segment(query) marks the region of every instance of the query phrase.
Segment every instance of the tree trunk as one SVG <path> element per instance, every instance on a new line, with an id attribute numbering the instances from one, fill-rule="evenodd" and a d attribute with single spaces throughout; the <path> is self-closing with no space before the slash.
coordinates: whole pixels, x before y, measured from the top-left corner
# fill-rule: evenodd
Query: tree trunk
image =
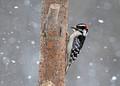
<path id="1" fill-rule="evenodd" d="M 41 29 L 40 42 L 40 56 L 39 73 L 39 85 L 37 86 L 65 86 L 65 69 L 66 61 L 65 63 L 66 53 L 66 40 L 67 34 L 66 36 L 67 31 L 68 21 L 68 0 L 43 0 L 42 2 L 42 6 L 41 23 Z"/>

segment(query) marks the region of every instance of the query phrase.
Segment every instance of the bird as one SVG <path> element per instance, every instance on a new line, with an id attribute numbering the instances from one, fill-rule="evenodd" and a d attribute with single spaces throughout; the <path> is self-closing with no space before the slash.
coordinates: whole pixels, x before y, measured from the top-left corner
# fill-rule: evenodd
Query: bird
<path id="1" fill-rule="evenodd" d="M 88 32 L 88 26 L 84 23 L 80 23 L 72 27 L 70 28 L 72 28 L 74 32 L 68 37 L 67 44 L 67 50 L 66 65 L 66 73 L 67 73 L 72 63 L 75 61 L 79 54 L 84 44 L 84 42 L 87 36 Z"/>

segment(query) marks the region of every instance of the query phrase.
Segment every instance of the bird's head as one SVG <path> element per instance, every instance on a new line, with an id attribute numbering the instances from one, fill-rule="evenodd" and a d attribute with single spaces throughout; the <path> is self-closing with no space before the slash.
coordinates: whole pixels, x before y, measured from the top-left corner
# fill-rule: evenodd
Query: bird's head
<path id="1" fill-rule="evenodd" d="M 79 23 L 81 24 L 77 24 L 76 26 L 70 27 L 75 31 L 79 31 L 84 35 L 82 36 L 87 36 L 88 32 L 88 26 L 86 24 L 82 23 Z"/>

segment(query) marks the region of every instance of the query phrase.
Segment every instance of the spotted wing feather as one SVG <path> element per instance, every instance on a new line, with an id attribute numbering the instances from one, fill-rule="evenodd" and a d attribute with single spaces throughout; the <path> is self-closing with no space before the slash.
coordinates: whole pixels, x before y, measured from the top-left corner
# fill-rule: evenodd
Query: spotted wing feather
<path id="1" fill-rule="evenodd" d="M 70 53 L 68 53 L 67 63 L 66 72 L 67 74 L 67 70 L 68 72 L 70 65 L 73 64 L 71 63 L 75 61 L 78 55 L 79 54 L 82 47 L 84 43 L 85 37 L 83 35 L 79 35 L 77 36 L 73 39 L 72 50 L 71 48 Z"/>
<path id="2" fill-rule="evenodd" d="M 72 44 L 73 48 L 71 50 L 70 57 L 72 58 L 69 59 L 71 63 L 75 61 L 78 55 L 79 54 L 84 42 L 84 39 L 86 39 L 82 36 L 79 36 L 77 37 L 74 38 L 73 46 Z"/>

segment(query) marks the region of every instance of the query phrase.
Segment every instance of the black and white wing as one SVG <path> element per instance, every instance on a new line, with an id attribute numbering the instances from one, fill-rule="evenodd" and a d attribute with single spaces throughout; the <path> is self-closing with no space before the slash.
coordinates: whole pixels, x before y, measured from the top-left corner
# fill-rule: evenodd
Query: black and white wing
<path id="1" fill-rule="evenodd" d="M 80 35 L 80 36 L 74 38 L 74 40 L 71 51 L 70 55 L 70 59 L 69 60 L 71 63 L 75 61 L 78 55 L 79 54 L 84 42 L 84 37 Z"/>
<path id="2" fill-rule="evenodd" d="M 77 58 L 78 54 L 79 54 L 82 47 L 84 43 L 85 37 L 81 35 L 78 36 L 73 39 L 72 47 L 70 51 L 71 52 L 67 54 L 69 54 L 68 57 L 67 62 L 68 60 L 67 65 L 67 67 L 66 72 L 67 72 L 69 68 L 73 61 L 74 62 Z"/>

